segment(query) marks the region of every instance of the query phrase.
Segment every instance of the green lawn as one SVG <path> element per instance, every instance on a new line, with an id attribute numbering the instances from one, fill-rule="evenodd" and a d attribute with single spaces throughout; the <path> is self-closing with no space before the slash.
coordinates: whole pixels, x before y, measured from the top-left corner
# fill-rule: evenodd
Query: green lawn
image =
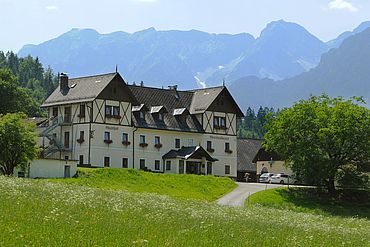
<path id="1" fill-rule="evenodd" d="M 323 216 L 257 206 L 252 206 L 244 209 L 218 206 L 213 202 L 178 199 L 172 197 L 150 193 L 142 193 L 92 188 L 75 184 L 58 183 L 41 180 L 10 178 L 0 176 L 0 246 L 189 246 L 326 246 L 370 246 L 370 221 L 366 219 Z"/>
<path id="2" fill-rule="evenodd" d="M 126 169 L 102 168 L 96 169 L 82 168 L 78 170 L 78 178 L 62 179 L 51 179 L 51 181 L 75 184 L 97 188 L 116 190 L 124 190 L 134 192 L 151 192 L 164 195 L 169 195 L 176 198 L 191 199 L 198 199 L 212 201 L 233 190 L 237 186 L 231 179 L 222 177 L 191 175 L 166 174 L 145 172 L 134 169 Z"/>
<path id="3" fill-rule="evenodd" d="M 370 219 L 370 193 L 365 191 L 354 191 L 346 194 L 339 198 L 333 198 L 328 196 L 324 193 L 312 188 L 279 188 L 275 189 L 271 189 L 259 192 L 251 195 L 250 200 L 251 204 L 255 205 L 256 204 L 268 207 L 280 209 L 286 209 L 298 212 L 302 212 L 330 216 L 355 217 L 361 217 Z"/>

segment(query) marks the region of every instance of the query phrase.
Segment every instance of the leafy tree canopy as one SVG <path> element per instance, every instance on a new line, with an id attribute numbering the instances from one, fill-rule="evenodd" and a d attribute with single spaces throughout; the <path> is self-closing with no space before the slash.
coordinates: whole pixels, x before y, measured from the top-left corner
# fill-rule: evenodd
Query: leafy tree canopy
<path id="1" fill-rule="evenodd" d="M 355 98 L 346 101 L 342 98 L 331 98 L 325 95 L 318 97 L 311 96 L 308 100 L 301 100 L 292 107 L 284 109 L 275 117 L 270 118 L 266 126 L 267 132 L 265 136 L 266 144 L 267 148 L 274 150 L 284 157 L 288 164 L 296 174 L 308 182 L 327 186 L 329 193 L 335 190 L 334 182 L 338 175 L 345 177 L 345 175 L 356 174 L 353 169 L 359 171 L 360 167 L 364 167 L 369 165 L 370 157 L 370 110 L 360 105 L 363 99 Z M 353 177 L 352 181 L 357 178 Z M 351 169 L 347 169 L 350 165 Z"/>
<path id="2" fill-rule="evenodd" d="M 36 144 L 36 134 L 34 130 L 35 126 L 33 124 L 26 122 L 26 115 L 22 113 L 16 113 L 14 114 L 0 115 L 0 173 L 6 175 L 12 175 L 15 167 L 22 166 L 26 166 L 27 162 L 33 159 L 37 156 L 38 152 L 38 148 Z"/>

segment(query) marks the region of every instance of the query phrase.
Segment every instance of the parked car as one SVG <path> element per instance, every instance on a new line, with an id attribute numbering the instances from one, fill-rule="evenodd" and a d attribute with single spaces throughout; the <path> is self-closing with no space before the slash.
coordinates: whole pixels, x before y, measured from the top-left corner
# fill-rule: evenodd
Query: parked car
<path id="1" fill-rule="evenodd" d="M 271 173 L 264 173 L 260 175 L 259 180 L 260 183 L 271 183 L 271 177 L 275 174 Z"/>
<path id="2" fill-rule="evenodd" d="M 296 182 L 296 181 L 292 176 L 282 173 L 278 173 L 280 174 L 277 174 L 271 177 L 271 183 L 288 184 L 295 184 Z"/>

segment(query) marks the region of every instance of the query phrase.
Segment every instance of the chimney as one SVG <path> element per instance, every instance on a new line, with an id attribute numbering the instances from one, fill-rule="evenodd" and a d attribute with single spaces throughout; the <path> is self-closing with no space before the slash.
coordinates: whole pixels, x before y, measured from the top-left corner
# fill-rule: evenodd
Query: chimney
<path id="1" fill-rule="evenodd" d="M 68 75 L 64 73 L 61 73 L 60 76 L 60 91 L 64 91 L 64 90 L 68 89 Z"/>
<path id="2" fill-rule="evenodd" d="M 180 99 L 180 96 L 177 90 L 178 86 L 179 85 L 170 85 L 172 86 L 168 86 L 169 90 L 173 90 L 175 94 L 175 97 L 177 101 Z"/>

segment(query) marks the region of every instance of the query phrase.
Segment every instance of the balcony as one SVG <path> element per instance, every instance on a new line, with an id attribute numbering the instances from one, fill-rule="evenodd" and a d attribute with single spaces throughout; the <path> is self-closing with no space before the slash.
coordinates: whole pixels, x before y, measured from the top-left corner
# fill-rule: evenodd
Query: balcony
<path id="1" fill-rule="evenodd" d="M 234 152 L 233 151 L 229 149 L 225 149 L 225 152 L 230 154 Z"/>
<path id="2" fill-rule="evenodd" d="M 162 147 L 163 145 L 160 143 L 158 143 L 154 145 L 156 149 L 157 147 L 158 149 Z"/>
<path id="3" fill-rule="evenodd" d="M 85 140 L 83 138 L 79 138 L 78 140 L 77 138 L 77 143 L 82 144 Z"/>
<path id="4" fill-rule="evenodd" d="M 108 144 L 111 144 L 113 141 L 110 139 L 105 139 L 104 142 Z"/>
<path id="5" fill-rule="evenodd" d="M 212 153 L 216 150 L 215 149 L 211 148 L 207 148 L 208 153 L 209 152 Z"/>
<path id="6" fill-rule="evenodd" d="M 147 147 L 148 145 L 148 143 L 140 143 L 139 146 L 142 147 Z"/>
<path id="7" fill-rule="evenodd" d="M 126 146 L 130 145 L 131 143 L 128 141 L 122 141 L 122 144 Z"/>

